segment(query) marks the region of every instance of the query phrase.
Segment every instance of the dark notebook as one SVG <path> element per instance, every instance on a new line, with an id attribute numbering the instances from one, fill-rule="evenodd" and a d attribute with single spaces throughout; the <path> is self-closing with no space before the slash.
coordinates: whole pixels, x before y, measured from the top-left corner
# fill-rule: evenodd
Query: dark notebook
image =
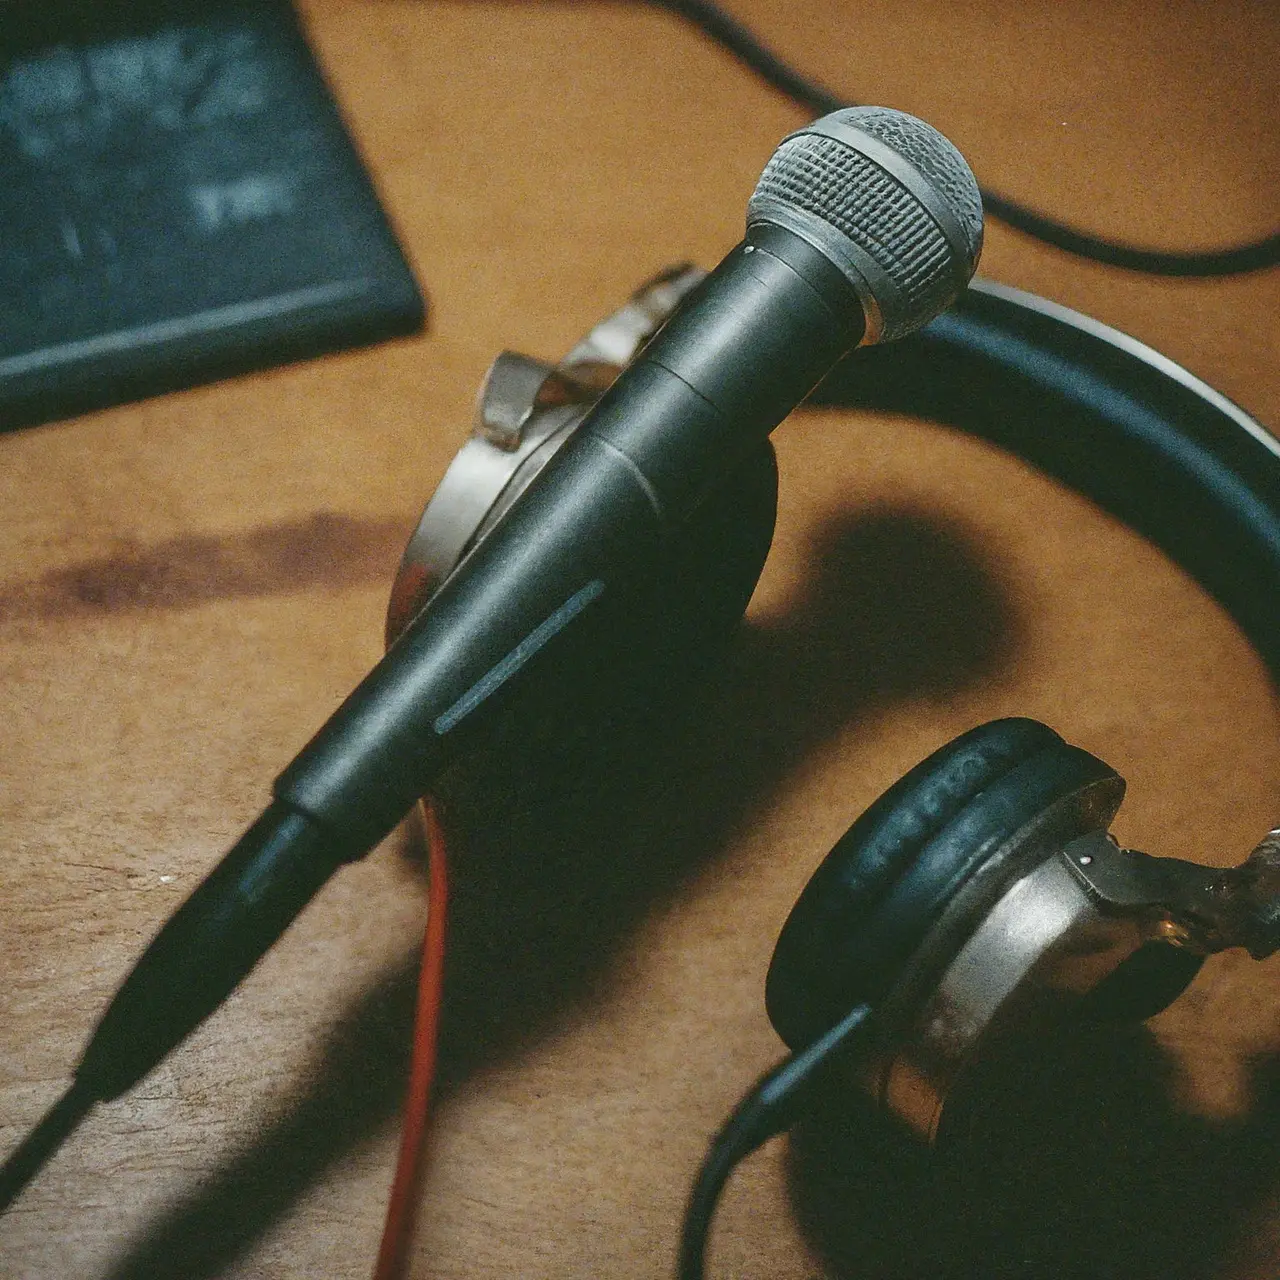
<path id="1" fill-rule="evenodd" d="M 413 331 L 423 324 L 422 298 L 286 0 L 97 4 L 64 0 L 0 0 L 0 427 L 26 424 L 233 373 Z"/>

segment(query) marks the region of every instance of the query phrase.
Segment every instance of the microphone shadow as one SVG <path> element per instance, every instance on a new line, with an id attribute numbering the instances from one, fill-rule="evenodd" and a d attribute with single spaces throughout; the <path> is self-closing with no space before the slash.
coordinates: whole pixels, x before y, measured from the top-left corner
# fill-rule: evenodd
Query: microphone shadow
<path id="1" fill-rule="evenodd" d="M 1041 1035 L 986 1074 L 957 1107 L 953 1136 L 931 1151 L 864 1104 L 851 1107 L 848 1089 L 832 1095 L 792 1132 L 787 1164 L 792 1203 L 802 1232 L 837 1280 L 903 1280 L 927 1275 L 942 1280 L 1089 1280 L 1118 1275 L 1130 1280 L 1209 1280 L 1247 1232 L 1251 1213 L 1274 1185 L 1274 1152 L 1280 1136 L 1280 1063 L 1258 1064 L 1249 1118 L 1216 1121 L 1177 1110 L 1171 1058 L 1145 1025 L 1121 1027 L 1075 1023 Z"/>
<path id="2" fill-rule="evenodd" d="M 660 909 L 726 846 L 734 829 L 843 728 L 899 697 L 945 694 L 989 675 L 1004 661 L 1015 641 L 1014 611 L 996 576 L 959 527 L 914 510 L 873 507 L 837 514 L 815 534 L 806 562 L 812 572 L 779 616 L 738 627 L 729 642 L 709 648 L 680 684 L 661 691 L 641 680 L 626 695 L 607 681 L 599 704 L 580 692 L 569 715 L 545 705 L 515 718 L 516 732 L 442 785 L 438 794 L 450 840 L 452 909 L 441 1069 L 447 1079 L 513 1050 L 542 1032 L 549 1016 L 599 996 L 618 943 L 645 915 Z M 643 631 L 631 643 L 650 643 Z"/>
<path id="3" fill-rule="evenodd" d="M 900 697 L 959 689 L 998 670 L 1015 644 L 1017 628 L 1013 607 L 997 573 L 962 528 L 928 512 L 880 506 L 835 512 L 813 537 L 807 579 L 798 585 L 784 614 L 744 626 L 693 668 L 691 678 L 619 698 L 615 688 L 571 699 L 572 717 L 541 704 L 545 717 L 514 714 L 488 747 L 442 781 L 437 796 L 449 830 L 451 865 L 450 941 L 437 1096 L 445 1106 L 451 1088 L 477 1065 L 518 1055 L 606 986 L 618 942 L 724 848 L 727 834 L 839 729 Z M 318 1049 L 308 1091 L 291 1099 L 243 1152 L 213 1171 L 130 1243 L 109 1274 L 112 1280 L 202 1280 L 224 1271 L 278 1220 L 329 1167 L 394 1118 L 401 1104 L 417 967 L 416 951 L 364 993 Z M 421 844 L 405 830 L 401 854 L 421 865 Z M 629 643 L 653 646 L 656 637 L 641 631 Z"/>

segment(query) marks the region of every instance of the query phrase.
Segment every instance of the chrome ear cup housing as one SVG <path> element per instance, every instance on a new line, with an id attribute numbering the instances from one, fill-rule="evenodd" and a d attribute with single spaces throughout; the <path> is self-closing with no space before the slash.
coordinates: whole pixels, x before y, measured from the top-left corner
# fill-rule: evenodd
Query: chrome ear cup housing
<path id="1" fill-rule="evenodd" d="M 1096 909 L 1057 856 L 1074 841 L 1105 829 L 1123 797 L 1124 783 L 1110 768 L 1034 721 L 1014 718 L 982 726 L 941 749 L 901 780 L 859 819 L 819 868 L 783 928 L 769 972 L 766 1003 L 775 1026 L 793 1049 L 820 1033 L 842 1009 L 867 1000 L 877 1008 L 875 1045 L 850 1069 L 872 1098 L 928 1141 L 936 1138 L 947 1094 L 966 1067 L 998 1041 L 1002 1026 L 1020 1021 L 1024 1007 L 1087 990 L 1142 944 L 1141 934 L 1132 921 L 1117 928 Z"/>

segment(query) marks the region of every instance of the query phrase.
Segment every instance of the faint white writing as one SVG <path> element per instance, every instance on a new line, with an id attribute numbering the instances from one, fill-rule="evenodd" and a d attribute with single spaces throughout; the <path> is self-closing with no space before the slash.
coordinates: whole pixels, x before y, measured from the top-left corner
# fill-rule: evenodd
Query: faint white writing
<path id="1" fill-rule="evenodd" d="M 295 206 L 294 194 L 295 184 L 289 175 L 247 175 L 231 181 L 212 184 L 203 184 L 189 188 L 189 197 L 200 227 L 204 232 L 214 232 L 230 225 L 237 225 L 291 213 Z"/>

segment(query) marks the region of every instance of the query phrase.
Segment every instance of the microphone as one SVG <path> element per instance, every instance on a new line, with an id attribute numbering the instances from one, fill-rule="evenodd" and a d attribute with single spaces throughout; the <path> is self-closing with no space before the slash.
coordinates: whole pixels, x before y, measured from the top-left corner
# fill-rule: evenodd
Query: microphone
<path id="1" fill-rule="evenodd" d="M 276 780 L 273 802 L 160 932 L 110 1005 L 82 1058 L 72 1090 L 79 1101 L 113 1099 L 137 1082 L 226 997 L 340 864 L 361 857 L 398 823 L 519 682 L 531 680 L 565 637 L 669 543 L 735 458 L 761 442 L 839 360 L 859 345 L 901 337 L 928 322 L 961 294 L 976 266 L 982 239 L 981 201 L 973 175 L 957 150 L 928 124 L 883 108 L 852 108 L 830 114 L 784 139 L 766 167 L 748 206 L 746 235 L 600 399 L 575 433 L 496 527 L 476 546 L 360 685 Z"/>
<path id="2" fill-rule="evenodd" d="M 981 242 L 981 203 L 973 177 L 957 150 L 925 122 L 890 110 L 854 108 L 830 115 L 784 140 L 767 166 L 748 205 L 747 236 L 694 291 L 634 363 L 620 375 L 500 525 L 471 554 L 346 702 L 277 780 L 276 799 L 322 823 L 358 855 L 393 828 L 456 751 L 457 737 L 482 723 L 496 697 L 562 633 L 671 540 L 732 461 L 759 442 L 857 345 L 905 335 L 930 320 L 961 293 L 975 269 Z"/>

